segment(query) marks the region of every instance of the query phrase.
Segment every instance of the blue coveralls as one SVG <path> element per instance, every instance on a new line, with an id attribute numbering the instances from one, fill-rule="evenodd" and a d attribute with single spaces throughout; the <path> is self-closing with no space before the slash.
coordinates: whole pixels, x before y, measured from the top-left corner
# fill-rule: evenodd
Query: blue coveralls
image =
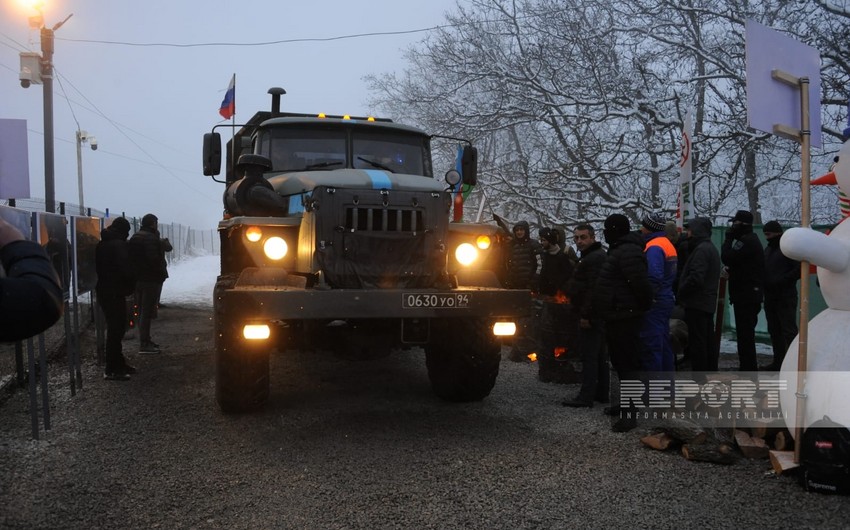
<path id="1" fill-rule="evenodd" d="M 642 342 L 641 370 L 647 372 L 663 372 L 675 370 L 675 360 L 670 341 L 670 327 L 669 322 L 675 302 L 673 288 L 677 270 L 677 251 L 664 232 L 656 232 L 645 236 L 646 242 L 644 251 L 647 262 L 649 279 L 653 292 L 653 304 L 644 316 L 640 334 Z"/>

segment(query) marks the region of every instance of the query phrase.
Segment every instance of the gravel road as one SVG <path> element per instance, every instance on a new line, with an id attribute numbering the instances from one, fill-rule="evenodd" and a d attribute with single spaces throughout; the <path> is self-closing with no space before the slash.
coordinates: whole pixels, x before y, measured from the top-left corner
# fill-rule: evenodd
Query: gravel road
<path id="1" fill-rule="evenodd" d="M 731 466 L 689 462 L 675 452 L 656 452 L 638 442 L 645 430 L 614 434 L 600 409 L 563 409 L 558 401 L 577 392 L 577 387 L 538 383 L 535 365 L 504 362 L 492 396 L 476 404 L 451 404 L 438 401 L 431 393 L 422 352 L 416 349 L 380 360 L 352 362 L 306 352 L 289 352 L 272 356 L 272 400 L 262 412 L 239 416 L 222 415 L 214 402 L 211 309 L 168 306 L 154 324 L 155 339 L 167 347 L 162 355 L 135 355 L 135 340 L 124 344 L 139 372 L 130 382 L 103 381 L 93 361 L 91 337 L 85 339 L 84 388 L 71 397 L 63 364 L 51 366 L 51 431 L 31 440 L 27 392 L 18 390 L 0 406 L 0 528 L 321 528 L 477 529 L 598 528 L 846 528 L 850 519 L 848 498 L 806 493 L 791 477 L 771 475 L 769 462 L 743 460 Z"/>

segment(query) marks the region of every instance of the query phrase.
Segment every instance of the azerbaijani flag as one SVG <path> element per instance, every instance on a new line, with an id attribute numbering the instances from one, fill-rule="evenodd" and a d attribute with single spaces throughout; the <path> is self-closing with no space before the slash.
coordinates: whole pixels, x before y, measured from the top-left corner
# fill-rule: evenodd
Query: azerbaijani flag
<path id="1" fill-rule="evenodd" d="M 235 115 L 236 110 L 235 107 L 235 72 L 232 77 L 219 110 L 219 114 L 226 119 L 228 119 Z"/>

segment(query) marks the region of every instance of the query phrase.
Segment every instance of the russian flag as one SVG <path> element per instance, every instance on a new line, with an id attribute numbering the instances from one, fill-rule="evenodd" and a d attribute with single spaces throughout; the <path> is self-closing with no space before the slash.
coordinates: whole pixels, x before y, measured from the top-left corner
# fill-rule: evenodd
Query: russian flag
<path id="1" fill-rule="evenodd" d="M 228 119 L 235 115 L 235 72 L 232 77 L 223 100 L 219 109 L 219 113 L 223 118 Z"/>

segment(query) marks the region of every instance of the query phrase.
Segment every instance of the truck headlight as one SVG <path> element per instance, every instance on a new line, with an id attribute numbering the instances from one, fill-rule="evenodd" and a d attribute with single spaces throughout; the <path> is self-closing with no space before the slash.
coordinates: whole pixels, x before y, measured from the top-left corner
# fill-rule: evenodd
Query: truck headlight
<path id="1" fill-rule="evenodd" d="M 243 337 L 248 340 L 264 340 L 270 338 L 270 327 L 265 324 L 248 324 L 243 327 Z"/>
<path id="2" fill-rule="evenodd" d="M 455 256 L 458 262 L 463 266 L 467 266 L 473 263 L 478 257 L 478 250 L 471 243 L 463 243 L 456 248 L 455 252 Z"/>
<path id="3" fill-rule="evenodd" d="M 476 238 L 476 245 L 480 250 L 485 250 L 489 248 L 491 244 L 491 238 L 486 235 L 481 235 Z"/>
<path id="4" fill-rule="evenodd" d="M 288 247 L 284 239 L 274 235 L 266 240 L 263 246 L 264 252 L 267 257 L 272 260 L 281 260 L 287 253 Z"/>
<path id="5" fill-rule="evenodd" d="M 251 226 L 246 229 L 245 234 L 246 239 L 251 242 L 256 242 L 260 240 L 262 236 L 262 231 L 259 227 Z"/>
<path id="6" fill-rule="evenodd" d="M 515 322 L 508 322 L 505 321 L 501 322 L 496 322 L 493 327 L 493 331 L 494 335 L 499 336 L 511 336 L 515 335 L 516 331 L 516 326 Z"/>

